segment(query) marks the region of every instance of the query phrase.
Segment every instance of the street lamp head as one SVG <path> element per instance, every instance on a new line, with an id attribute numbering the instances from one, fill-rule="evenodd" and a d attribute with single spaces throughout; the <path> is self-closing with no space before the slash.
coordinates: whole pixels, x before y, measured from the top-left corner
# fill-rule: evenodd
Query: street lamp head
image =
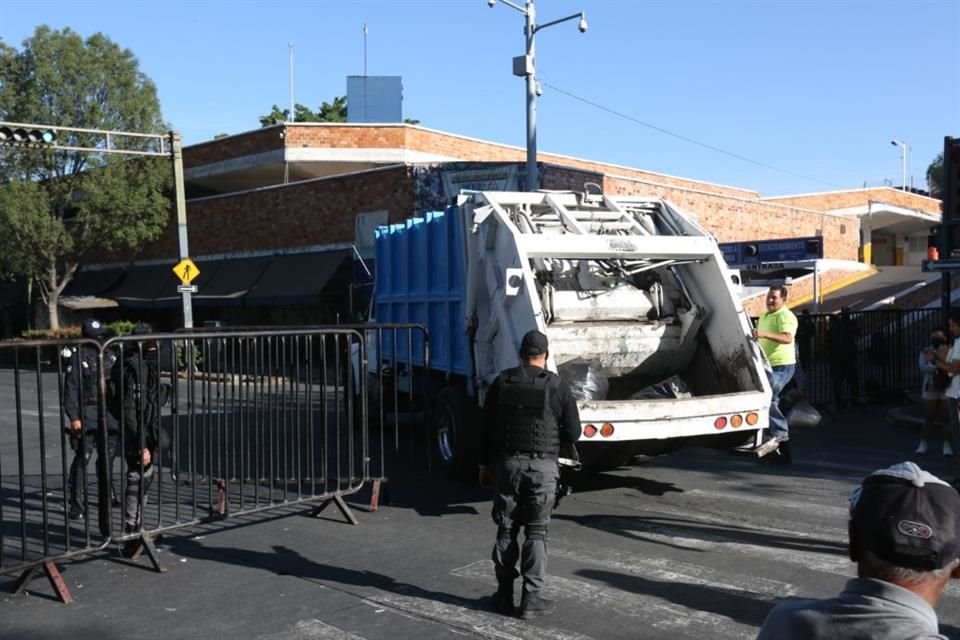
<path id="1" fill-rule="evenodd" d="M 588 26 L 585 16 L 585 13 L 580 13 L 580 20 L 578 24 L 578 28 L 581 33 L 587 32 Z M 493 0 L 489 0 L 490 2 L 495 1 Z"/>
<path id="2" fill-rule="evenodd" d="M 496 2 L 496 0 L 487 0 L 487 3 L 490 8 L 492 8 L 495 6 Z"/>
<path id="3" fill-rule="evenodd" d="M 891 145 L 896 146 L 900 144 L 897 140 L 891 140 L 890 143 Z"/>

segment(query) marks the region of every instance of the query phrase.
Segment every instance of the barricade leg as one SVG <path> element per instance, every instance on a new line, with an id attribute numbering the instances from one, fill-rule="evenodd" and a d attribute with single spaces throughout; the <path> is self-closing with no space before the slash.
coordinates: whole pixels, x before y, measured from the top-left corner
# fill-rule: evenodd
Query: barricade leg
<path id="1" fill-rule="evenodd" d="M 144 551 L 145 552 L 155 571 L 163 574 L 166 570 L 159 561 L 158 554 L 152 538 L 144 533 L 141 533 L 139 537 L 122 543 L 121 550 L 121 555 L 131 560 L 136 561 Z"/>
<path id="2" fill-rule="evenodd" d="M 386 505 L 390 505 L 390 498 L 388 480 L 384 478 L 382 479 L 376 479 L 372 481 L 372 489 L 369 512 L 376 512 L 381 501 Z"/>
<path id="3" fill-rule="evenodd" d="M 359 522 L 347 505 L 341 495 L 337 494 L 322 503 L 312 516 L 318 517 L 323 510 L 331 503 L 335 505 L 346 520 L 353 525 L 358 525 Z"/>
<path id="4" fill-rule="evenodd" d="M 29 568 L 24 571 L 15 583 L 11 592 L 14 595 L 19 595 L 25 592 L 29 583 L 40 568 L 42 567 L 54 591 L 63 604 L 69 604 L 73 602 L 72 596 L 56 565 L 51 561 L 47 561 Z"/>

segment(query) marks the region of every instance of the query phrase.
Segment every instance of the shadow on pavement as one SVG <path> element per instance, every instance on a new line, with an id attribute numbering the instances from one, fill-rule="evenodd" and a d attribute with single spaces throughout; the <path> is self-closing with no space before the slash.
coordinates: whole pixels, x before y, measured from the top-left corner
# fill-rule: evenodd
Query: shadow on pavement
<path id="1" fill-rule="evenodd" d="M 355 591 L 348 587 L 402 594 L 411 597 L 451 604 L 474 610 L 489 610 L 492 604 L 489 596 L 476 599 L 469 599 L 447 593 L 430 590 L 405 582 L 400 582 L 389 576 L 371 571 L 350 569 L 316 562 L 304 556 L 297 551 L 283 545 L 274 545 L 272 553 L 232 547 L 207 547 L 191 539 L 179 538 L 171 541 L 168 546 L 173 553 L 197 559 L 203 559 L 262 569 L 280 576 L 289 576 L 317 583 L 335 589 L 340 585 L 339 590 L 357 597 L 375 598 L 375 594 Z"/>
<path id="2" fill-rule="evenodd" d="M 806 537 L 801 538 L 774 534 L 732 525 L 713 525 L 661 516 L 614 516 L 596 515 L 576 516 L 555 513 L 553 519 L 566 521 L 635 540 L 640 540 L 679 549 L 690 550 L 690 546 L 679 542 L 675 544 L 664 541 L 660 535 L 646 537 L 644 533 L 659 534 L 669 532 L 670 536 L 714 543 L 747 544 L 771 548 L 818 553 L 825 553 L 847 557 L 847 547 L 845 543 Z"/>

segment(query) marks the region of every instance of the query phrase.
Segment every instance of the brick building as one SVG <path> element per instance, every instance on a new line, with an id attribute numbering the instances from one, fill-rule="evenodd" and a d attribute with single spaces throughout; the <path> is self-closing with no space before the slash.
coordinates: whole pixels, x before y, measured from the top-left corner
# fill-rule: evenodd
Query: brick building
<path id="1" fill-rule="evenodd" d="M 525 182 L 525 150 L 406 124 L 353 124 L 301 123 L 277 125 L 187 147 L 184 152 L 190 251 L 201 272 L 193 311 L 197 322 L 216 320 L 231 324 L 331 322 L 348 314 L 356 285 L 364 280 L 364 268 L 356 256 L 370 257 L 375 226 L 443 207 L 461 187 L 518 190 Z M 929 227 L 939 221 L 940 201 L 888 188 L 764 198 L 757 192 L 556 154 L 538 154 L 542 188 L 664 197 L 695 216 L 720 242 L 822 235 L 826 259 L 821 270 L 821 289 L 841 286 L 870 272 L 869 263 L 910 264 L 925 255 Z M 120 307 L 100 313 L 127 318 L 150 317 L 162 325 L 177 326 L 180 305 L 170 269 L 178 260 L 175 219 L 162 237 L 139 253 L 133 261 L 86 265 L 65 293 L 68 307 L 89 296 L 115 301 Z M 810 277 L 794 281 L 793 301 L 808 299 L 814 289 Z M 750 311 L 759 301 L 747 300 Z"/>

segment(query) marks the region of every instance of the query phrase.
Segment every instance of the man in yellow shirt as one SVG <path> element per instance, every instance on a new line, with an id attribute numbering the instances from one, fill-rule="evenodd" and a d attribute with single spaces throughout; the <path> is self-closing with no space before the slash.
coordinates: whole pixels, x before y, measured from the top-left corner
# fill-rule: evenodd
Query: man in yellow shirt
<path id="1" fill-rule="evenodd" d="M 756 450 L 757 455 L 761 457 L 776 451 L 778 455 L 775 461 L 781 463 L 788 464 L 792 461 L 789 446 L 789 429 L 787 421 L 779 407 L 780 394 L 793 377 L 796 365 L 795 337 L 798 327 L 798 319 L 785 305 L 789 293 L 784 285 L 770 286 L 766 299 L 767 312 L 761 315 L 753 334 L 758 341 L 772 368 L 770 379 L 772 394 L 769 414 L 769 436 Z"/>

